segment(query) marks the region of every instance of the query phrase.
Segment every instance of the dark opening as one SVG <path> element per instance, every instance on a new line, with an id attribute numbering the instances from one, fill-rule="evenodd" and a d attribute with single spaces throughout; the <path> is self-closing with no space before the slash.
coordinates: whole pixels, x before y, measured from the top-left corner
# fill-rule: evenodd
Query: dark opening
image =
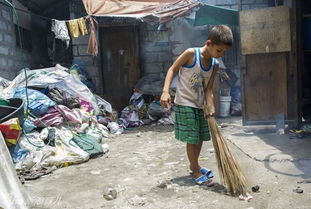
<path id="1" fill-rule="evenodd" d="M 302 23 L 301 27 L 302 41 L 302 54 L 302 93 L 302 115 L 304 119 L 308 122 L 311 122 L 311 37 L 311 1 L 300 1 L 301 3 L 301 13 Z"/>
<path id="2" fill-rule="evenodd" d="M 32 50 L 32 38 L 31 31 L 22 27 L 17 27 L 19 26 L 15 25 L 16 42 L 16 46 L 23 49 L 31 52 Z M 19 38 L 19 34 L 18 29 L 19 29 L 21 38 L 20 36 Z"/>

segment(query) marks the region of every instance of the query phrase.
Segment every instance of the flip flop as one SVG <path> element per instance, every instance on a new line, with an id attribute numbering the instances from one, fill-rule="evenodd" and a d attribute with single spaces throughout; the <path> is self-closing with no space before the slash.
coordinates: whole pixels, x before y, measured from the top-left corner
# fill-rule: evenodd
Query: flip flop
<path id="1" fill-rule="evenodd" d="M 205 185 L 209 187 L 214 185 L 214 184 L 211 179 L 210 179 L 206 176 L 204 175 L 202 175 L 196 179 L 193 178 L 192 180 L 194 184 L 195 183 L 199 185 Z"/>
<path id="2" fill-rule="evenodd" d="M 200 171 L 203 175 L 207 176 L 209 179 L 214 177 L 214 175 L 212 171 L 213 170 L 209 170 L 205 168 L 201 168 Z"/>
<path id="3" fill-rule="evenodd" d="M 209 170 L 206 168 L 201 168 L 200 170 L 201 174 L 207 176 L 209 179 L 214 177 L 214 175 L 212 171 L 213 170 Z M 190 172 L 191 176 L 193 173 L 191 170 Z"/>

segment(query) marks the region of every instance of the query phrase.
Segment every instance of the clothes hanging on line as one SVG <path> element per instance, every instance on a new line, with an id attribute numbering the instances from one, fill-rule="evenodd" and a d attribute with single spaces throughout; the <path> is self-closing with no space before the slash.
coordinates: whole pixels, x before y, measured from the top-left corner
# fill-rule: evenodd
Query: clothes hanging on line
<path id="1" fill-rule="evenodd" d="M 70 37 L 68 31 L 67 24 L 66 26 L 66 21 L 61 21 L 53 19 L 52 18 L 51 31 L 55 33 L 55 38 L 58 39 L 65 41 L 66 43 L 67 48 L 69 47 Z"/>
<path id="2" fill-rule="evenodd" d="M 69 20 L 67 24 L 68 24 L 68 28 L 71 36 L 72 38 L 76 38 L 80 36 L 80 35 L 84 36 L 84 35 L 88 34 L 87 28 L 86 25 L 84 18 L 81 18 L 77 19 Z"/>
<path id="3" fill-rule="evenodd" d="M 77 20 L 79 27 L 80 32 L 82 36 L 87 35 L 88 33 L 88 32 L 85 20 L 83 17 L 78 19 Z"/>

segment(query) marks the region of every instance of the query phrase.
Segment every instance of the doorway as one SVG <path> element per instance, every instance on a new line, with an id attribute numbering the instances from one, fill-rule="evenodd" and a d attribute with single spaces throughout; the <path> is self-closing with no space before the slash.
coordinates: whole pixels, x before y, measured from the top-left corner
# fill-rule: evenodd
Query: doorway
<path id="1" fill-rule="evenodd" d="M 136 26 L 115 26 L 111 27 L 102 27 L 100 31 L 100 37 L 101 43 L 100 47 L 101 51 L 101 57 L 102 75 L 104 98 L 111 103 L 112 107 L 118 111 L 120 111 L 128 105 L 130 97 L 132 94 L 133 88 L 140 77 L 139 59 L 138 34 Z"/>

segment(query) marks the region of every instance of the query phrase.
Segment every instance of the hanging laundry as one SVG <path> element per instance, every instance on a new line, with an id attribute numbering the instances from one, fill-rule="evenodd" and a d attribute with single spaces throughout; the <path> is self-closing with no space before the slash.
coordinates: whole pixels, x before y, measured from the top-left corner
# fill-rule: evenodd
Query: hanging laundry
<path id="1" fill-rule="evenodd" d="M 82 36 L 89 34 L 88 33 L 87 26 L 86 28 L 86 23 L 84 18 L 80 18 L 76 21 L 78 22 L 80 32 Z"/>
<path id="2" fill-rule="evenodd" d="M 65 21 L 61 21 L 53 19 L 52 18 L 52 22 L 51 31 L 54 32 L 55 36 L 55 38 L 62 40 L 66 42 L 67 47 L 69 46 L 70 38 L 68 31 L 68 29 Z"/>
<path id="3" fill-rule="evenodd" d="M 88 53 L 94 56 L 97 56 L 98 52 L 98 47 L 96 35 L 96 31 L 97 21 L 91 16 L 88 17 L 90 29 L 90 35 L 87 49 L 87 53 Z"/>
<path id="4" fill-rule="evenodd" d="M 73 19 L 75 20 L 70 20 L 67 22 L 69 31 L 72 38 L 76 38 L 80 36 L 80 34 L 79 27 L 77 19 Z"/>

